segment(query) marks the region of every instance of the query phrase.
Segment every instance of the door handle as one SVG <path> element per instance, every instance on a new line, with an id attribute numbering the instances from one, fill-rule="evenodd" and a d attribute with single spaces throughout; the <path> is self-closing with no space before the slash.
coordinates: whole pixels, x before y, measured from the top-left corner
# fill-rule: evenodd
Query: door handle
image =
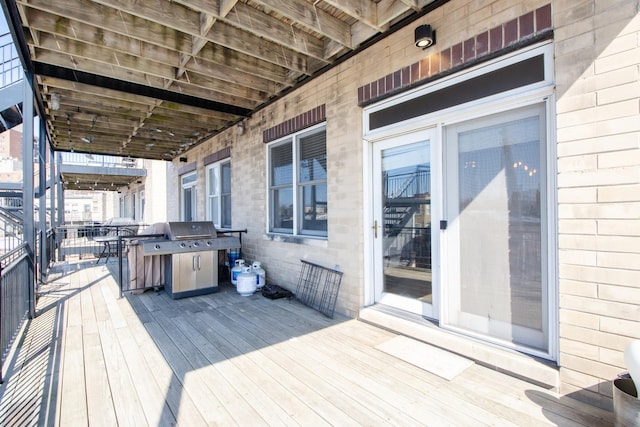
<path id="1" fill-rule="evenodd" d="M 192 256 L 192 270 L 195 271 L 196 271 L 196 256 Z"/>
<path id="2" fill-rule="evenodd" d="M 201 269 L 201 257 L 199 254 L 197 257 L 197 270 L 200 271 Z"/>
<path id="3" fill-rule="evenodd" d="M 378 225 L 377 220 L 374 220 L 374 224 L 372 228 L 373 228 L 374 234 L 374 238 L 377 239 L 378 235 L 377 228 L 378 230 Z"/>

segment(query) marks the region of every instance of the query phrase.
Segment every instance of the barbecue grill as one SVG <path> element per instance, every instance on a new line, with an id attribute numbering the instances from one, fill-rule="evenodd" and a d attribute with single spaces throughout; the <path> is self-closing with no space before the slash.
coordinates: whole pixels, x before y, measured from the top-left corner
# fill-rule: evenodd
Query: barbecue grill
<path id="1" fill-rule="evenodd" d="M 206 221 L 193 221 L 189 222 L 168 222 L 164 228 L 166 231 L 165 238 L 149 239 L 142 242 L 142 253 L 145 258 L 160 255 L 170 257 L 165 264 L 165 277 L 169 278 L 165 287 L 171 297 L 175 299 L 215 292 L 218 290 L 218 250 L 236 249 L 241 246 L 239 237 L 227 235 L 217 230 L 212 222 Z"/>

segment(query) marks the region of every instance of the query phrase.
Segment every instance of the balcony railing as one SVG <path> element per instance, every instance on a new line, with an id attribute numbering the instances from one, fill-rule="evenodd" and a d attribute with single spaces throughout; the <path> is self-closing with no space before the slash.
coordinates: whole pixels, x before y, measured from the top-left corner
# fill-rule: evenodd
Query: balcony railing
<path id="1" fill-rule="evenodd" d="M 143 161 L 140 159 L 136 159 L 124 157 L 106 155 L 102 155 L 83 153 L 78 153 L 60 152 L 60 161 L 59 163 L 67 165 L 76 165 L 101 167 L 118 168 L 143 168 Z"/>
<path id="2" fill-rule="evenodd" d="M 1 373 L 2 366 L 5 361 L 5 356 L 27 316 L 29 311 L 30 289 L 28 284 L 33 283 L 32 278 L 31 266 L 25 244 L 23 244 L 0 257 L 0 382 L 2 378 Z"/>

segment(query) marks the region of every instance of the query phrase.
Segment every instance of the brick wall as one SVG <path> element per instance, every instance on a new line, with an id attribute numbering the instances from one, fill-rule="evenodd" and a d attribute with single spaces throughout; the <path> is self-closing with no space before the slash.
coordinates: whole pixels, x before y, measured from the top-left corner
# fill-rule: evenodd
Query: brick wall
<path id="1" fill-rule="evenodd" d="M 574 394 L 610 408 L 611 402 L 601 396 L 612 396 L 611 379 L 624 370 L 623 351 L 630 339 L 640 339 L 640 110 L 640 82 L 639 78 L 640 32 L 638 1 L 554 1 L 553 19 L 555 26 L 556 49 L 559 252 L 561 392 Z"/>

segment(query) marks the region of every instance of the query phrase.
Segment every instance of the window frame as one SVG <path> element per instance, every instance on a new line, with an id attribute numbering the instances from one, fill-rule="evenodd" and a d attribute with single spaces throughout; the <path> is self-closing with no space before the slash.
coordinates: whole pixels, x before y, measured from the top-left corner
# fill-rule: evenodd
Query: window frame
<path id="1" fill-rule="evenodd" d="M 231 209 L 232 197 L 232 190 L 225 194 L 224 189 L 225 187 L 223 183 L 224 177 L 223 171 L 224 167 L 228 166 L 231 173 L 231 160 L 227 158 L 223 160 L 207 165 L 205 171 L 206 175 L 206 219 L 213 222 L 217 228 L 232 228 L 232 218 Z M 217 182 L 215 194 L 212 194 L 212 185 L 210 175 L 212 170 L 217 171 Z M 215 219 L 212 211 L 211 200 L 217 198 L 217 216 Z M 224 210 L 227 203 L 229 206 L 229 214 L 228 223 L 224 223 Z M 229 178 L 229 188 L 231 188 L 231 175 Z M 225 196 L 228 196 L 228 200 L 225 202 Z"/>
<path id="2" fill-rule="evenodd" d="M 181 221 L 188 221 L 185 216 L 186 212 L 185 205 L 185 191 L 189 189 L 192 191 L 191 198 L 191 204 L 192 216 L 191 221 L 195 221 L 197 218 L 197 171 L 191 171 L 193 172 L 186 173 L 180 176 L 180 215 Z"/>
<path id="3" fill-rule="evenodd" d="M 325 230 L 315 230 L 303 228 L 304 218 L 302 195 L 305 187 L 320 185 L 328 186 L 328 170 L 325 179 L 317 179 L 309 181 L 301 182 L 300 177 L 300 166 L 301 140 L 305 137 L 324 132 L 325 138 L 324 151 L 327 156 L 326 121 L 283 137 L 268 144 L 267 149 L 267 201 L 268 205 L 267 216 L 267 227 L 268 233 L 290 236 L 315 238 L 324 240 L 328 239 L 328 222 Z M 292 169 L 292 179 L 290 184 L 272 185 L 272 149 L 291 143 Z M 275 227 L 274 203 L 275 190 L 291 188 L 293 200 L 292 228 Z"/>
<path id="4" fill-rule="evenodd" d="M 145 190 L 140 190 L 139 195 L 139 212 L 140 220 L 144 222 L 145 204 Z"/>

